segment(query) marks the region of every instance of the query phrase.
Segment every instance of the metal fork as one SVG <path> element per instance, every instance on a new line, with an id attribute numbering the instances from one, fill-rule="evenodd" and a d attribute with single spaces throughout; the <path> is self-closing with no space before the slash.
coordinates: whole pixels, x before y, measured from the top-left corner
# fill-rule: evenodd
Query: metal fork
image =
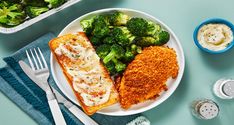
<path id="1" fill-rule="evenodd" d="M 26 49 L 26 54 L 31 67 L 34 72 L 35 76 L 38 78 L 39 82 L 43 83 L 42 85 L 44 86 L 48 102 L 53 117 L 56 125 L 66 125 L 66 123 L 63 116 L 58 104 L 58 103 L 54 94 L 51 87 L 50 86 L 48 82 L 48 80 L 50 73 L 48 67 L 48 66 L 42 53 L 39 47 L 36 49 L 35 47 L 32 51 L 32 49 L 29 50 L 29 53 Z"/>

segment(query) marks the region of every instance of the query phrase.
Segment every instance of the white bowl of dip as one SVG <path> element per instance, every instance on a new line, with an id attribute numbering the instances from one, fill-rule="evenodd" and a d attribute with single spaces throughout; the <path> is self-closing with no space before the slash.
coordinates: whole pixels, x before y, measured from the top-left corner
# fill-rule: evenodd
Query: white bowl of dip
<path id="1" fill-rule="evenodd" d="M 200 25 L 199 24 L 196 28 L 193 35 L 194 41 L 195 43 L 200 49 L 205 51 L 209 53 L 216 54 L 222 53 L 227 51 L 233 47 L 234 45 L 234 25 L 230 22 L 226 20 L 219 18 L 214 18 L 203 21 Z"/>

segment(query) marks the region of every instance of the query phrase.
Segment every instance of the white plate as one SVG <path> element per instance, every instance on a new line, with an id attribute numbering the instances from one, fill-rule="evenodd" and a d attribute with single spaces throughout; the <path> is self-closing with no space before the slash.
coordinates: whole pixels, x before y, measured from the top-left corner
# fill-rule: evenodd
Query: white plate
<path id="1" fill-rule="evenodd" d="M 155 100 L 148 101 L 132 106 L 130 109 L 126 110 L 121 109 L 120 105 L 119 104 L 115 104 L 98 111 L 98 113 L 108 115 L 119 116 L 130 115 L 140 113 L 146 111 L 155 107 L 165 101 L 175 90 L 179 84 L 181 80 L 184 70 L 185 63 L 184 54 L 182 48 L 178 39 L 174 33 L 169 27 L 159 20 L 152 16 L 143 12 L 138 11 L 130 9 L 116 8 L 113 8 L 109 9 L 104 9 L 92 12 L 84 15 L 80 17 L 73 21 L 63 29 L 59 35 L 59 36 L 70 33 L 75 33 L 82 30 L 80 23 L 81 20 L 89 18 L 95 15 L 111 12 L 118 10 L 119 11 L 123 12 L 132 17 L 141 17 L 145 19 L 150 20 L 156 23 L 159 23 L 163 28 L 164 29 L 169 32 L 171 36 L 169 41 L 167 45 L 175 50 L 177 54 L 177 58 L 179 65 L 179 73 L 176 79 L 171 79 L 167 81 L 168 90 L 166 92 L 162 92 L 160 96 Z M 59 65 L 51 53 L 51 61 L 50 59 L 52 75 L 57 85 L 64 94 L 72 101 L 78 105 L 79 105 L 79 103 L 76 98 L 69 85 L 61 70 Z"/>

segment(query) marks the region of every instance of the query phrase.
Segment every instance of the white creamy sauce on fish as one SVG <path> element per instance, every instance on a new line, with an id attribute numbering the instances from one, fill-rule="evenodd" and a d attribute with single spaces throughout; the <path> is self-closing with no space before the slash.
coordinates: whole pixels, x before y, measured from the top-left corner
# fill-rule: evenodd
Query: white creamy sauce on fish
<path id="1" fill-rule="evenodd" d="M 63 55 L 74 61 L 74 63 L 75 64 L 71 63 L 65 65 L 66 69 L 67 70 L 69 75 L 73 77 L 73 82 L 72 80 L 74 90 L 80 94 L 86 106 L 93 106 L 102 104 L 108 101 L 109 100 L 112 86 L 112 82 L 104 77 L 102 68 L 99 64 L 100 59 L 94 50 L 90 48 L 84 47 L 83 46 L 79 44 L 75 45 L 71 44 L 69 41 L 65 43 L 67 44 L 60 44 L 58 48 L 54 52 L 59 56 Z M 79 65 L 76 64 L 76 62 L 79 62 Z M 91 43 L 90 45 L 86 44 L 91 47 Z"/>

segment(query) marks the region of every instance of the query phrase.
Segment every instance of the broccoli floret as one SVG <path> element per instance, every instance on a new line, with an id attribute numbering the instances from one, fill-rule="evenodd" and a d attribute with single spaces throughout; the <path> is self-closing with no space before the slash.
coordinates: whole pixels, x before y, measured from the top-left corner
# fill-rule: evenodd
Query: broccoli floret
<path id="1" fill-rule="evenodd" d="M 94 36 L 92 36 L 89 38 L 91 43 L 93 44 L 91 45 L 98 46 L 96 45 L 101 45 L 102 43 L 100 39 Z"/>
<path id="2" fill-rule="evenodd" d="M 112 61 L 107 62 L 109 63 L 104 64 L 107 69 L 111 75 L 112 75 L 116 74 L 115 63 Z"/>
<path id="3" fill-rule="evenodd" d="M 118 73 L 122 73 L 126 68 L 126 64 L 123 63 L 115 58 L 113 58 L 112 61 L 113 61 L 115 65 L 115 69 Z"/>
<path id="4" fill-rule="evenodd" d="M 106 32 L 110 33 L 109 32 L 109 28 L 108 30 L 107 28 L 109 24 L 109 20 L 108 17 L 109 19 L 108 15 L 98 15 L 100 16 L 95 16 L 89 19 L 82 20 L 80 23 L 82 27 L 86 34 L 87 35 L 91 35 L 92 31 L 94 36 L 95 35 L 96 37 L 100 37 L 100 38 L 106 35 L 107 34 Z M 94 29 L 95 26 L 95 31 L 93 31 Z M 102 29 L 103 28 L 105 29 Z"/>
<path id="5" fill-rule="evenodd" d="M 113 58 L 117 58 L 118 59 L 122 57 L 123 57 L 123 56 L 125 52 L 123 48 L 119 45 L 117 44 L 113 44 L 110 49 L 111 50 L 108 54 L 103 60 L 103 61 L 105 64 L 112 60 Z"/>
<path id="6" fill-rule="evenodd" d="M 148 20 L 148 24 L 146 34 L 150 36 L 153 36 L 161 31 L 161 26 L 157 24 L 153 23 L 155 22 L 149 21 Z"/>
<path id="7" fill-rule="evenodd" d="M 110 26 L 110 16 L 112 15 L 108 14 L 102 14 L 104 15 L 99 15 L 100 17 L 98 18 L 103 18 L 104 22 L 105 20 L 106 25 Z"/>
<path id="8" fill-rule="evenodd" d="M 158 35 L 157 33 L 154 37 L 149 36 L 145 37 L 142 37 L 136 38 L 136 43 L 138 46 L 145 47 L 156 45 L 161 45 L 166 44 L 169 40 L 170 39 L 170 35 L 169 33 L 165 31 L 161 31 Z"/>
<path id="9" fill-rule="evenodd" d="M 156 44 L 158 40 L 150 36 L 146 36 L 148 37 L 140 37 L 136 38 L 136 45 L 143 47 L 146 47 L 151 46 Z"/>
<path id="10" fill-rule="evenodd" d="M 115 26 L 117 26 L 126 25 L 126 24 L 130 17 L 127 15 L 121 12 L 117 11 L 118 12 L 114 12 L 114 13 L 110 15 L 110 23 Z"/>
<path id="11" fill-rule="evenodd" d="M 130 32 L 134 35 L 139 36 L 145 36 L 147 31 L 148 25 L 148 23 L 145 19 L 141 18 L 131 18 L 127 23 L 127 27 Z"/>
<path id="12" fill-rule="evenodd" d="M 37 7 L 27 6 L 25 10 L 26 14 L 30 17 L 33 18 L 40 15 L 41 14 L 48 11 L 50 9 L 47 7 Z"/>
<path id="13" fill-rule="evenodd" d="M 93 25 L 94 19 L 95 17 L 92 18 L 83 20 L 80 22 L 80 23 L 82 27 L 86 34 L 87 35 L 91 35 L 91 34 L 93 30 Z"/>
<path id="14" fill-rule="evenodd" d="M 135 57 L 135 55 L 131 49 L 132 48 L 127 47 L 126 50 L 125 55 L 124 53 L 123 61 L 126 62 L 131 62 Z"/>
<path id="15" fill-rule="evenodd" d="M 23 10 L 21 5 L 19 4 L 15 4 L 9 3 L 2 1 L 0 7 L 0 23 L 4 25 L 13 26 L 17 25 L 21 23 L 25 20 L 26 16 Z"/>
<path id="16" fill-rule="evenodd" d="M 107 35 L 108 35 L 109 32 L 109 28 L 103 25 L 98 25 L 100 26 L 95 26 L 94 30 L 93 31 L 93 35 L 99 38 L 101 38 Z"/>
<path id="17" fill-rule="evenodd" d="M 115 39 L 112 37 L 106 37 L 105 39 L 104 37 L 103 43 L 108 44 L 114 44 L 115 43 Z"/>
<path id="18" fill-rule="evenodd" d="M 148 21 L 142 18 L 131 18 L 127 23 L 127 27 L 129 31 L 133 34 L 137 36 L 154 36 L 155 34 L 160 32 L 161 30 L 161 26 L 152 22 L 153 21 Z"/>
<path id="19" fill-rule="evenodd" d="M 130 45 L 134 40 L 135 38 L 136 37 L 132 35 L 129 30 L 125 27 L 115 27 L 112 31 L 112 37 L 114 37 L 114 38 L 117 42 L 119 44 L 122 46 Z"/>
<path id="20" fill-rule="evenodd" d="M 44 7 L 48 5 L 44 0 L 23 0 L 20 2 L 26 6 L 33 6 L 40 7 Z M 19 1 L 20 1 L 21 0 L 19 0 Z"/>
<path id="21" fill-rule="evenodd" d="M 55 8 L 61 5 L 66 1 L 64 0 L 43 0 L 48 3 L 49 3 L 48 7 L 51 8 Z"/>
<path id="22" fill-rule="evenodd" d="M 103 59 L 109 54 L 111 47 L 110 45 L 104 44 L 102 45 L 101 45 L 96 48 L 96 52 L 98 56 L 102 59 Z"/>
<path id="23" fill-rule="evenodd" d="M 159 40 L 158 41 L 157 45 L 162 45 L 167 43 L 170 39 L 170 34 L 168 32 L 164 31 L 161 32 L 157 35 Z"/>
<path id="24" fill-rule="evenodd" d="M 99 38 L 101 38 L 108 35 L 110 31 L 109 26 L 108 28 L 108 24 L 105 17 L 103 16 L 98 16 L 96 17 L 95 18 L 93 24 L 94 28 L 92 32 L 93 35 Z"/>
<path id="25" fill-rule="evenodd" d="M 142 51 L 142 47 L 135 45 L 137 44 L 132 44 L 131 47 L 131 52 L 136 55 L 137 54 L 141 53 Z"/>
<path id="26" fill-rule="evenodd" d="M 109 20 L 108 22 L 107 16 L 103 15 L 97 15 L 99 16 L 95 16 L 94 19 L 94 25 L 109 25 Z"/>
<path id="27" fill-rule="evenodd" d="M 93 35 L 99 38 L 101 38 L 107 35 L 108 35 L 109 31 L 109 28 L 108 27 L 99 25 L 100 26 L 95 26 L 94 30 L 93 31 Z"/>

